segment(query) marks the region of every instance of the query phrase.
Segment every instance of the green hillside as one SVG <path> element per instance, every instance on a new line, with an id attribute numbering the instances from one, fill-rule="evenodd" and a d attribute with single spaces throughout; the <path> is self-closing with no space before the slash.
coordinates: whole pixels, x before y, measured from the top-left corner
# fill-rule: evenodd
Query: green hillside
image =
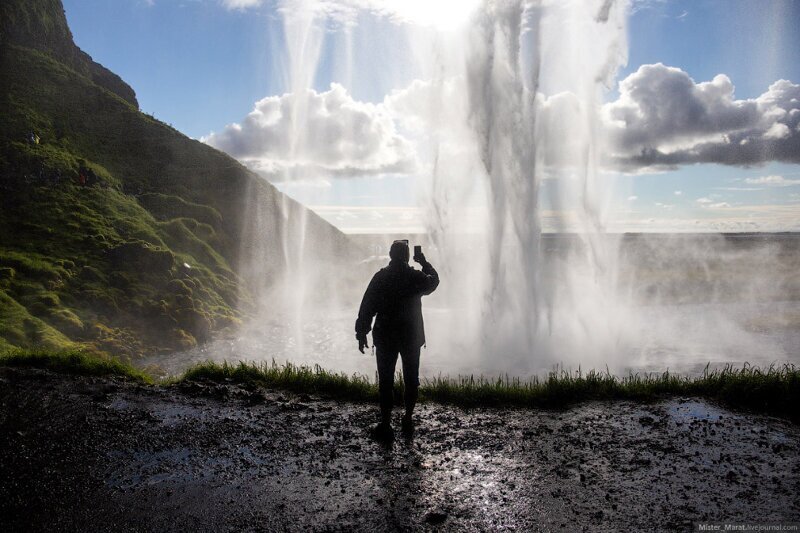
<path id="1" fill-rule="evenodd" d="M 281 240 L 286 227 L 301 217 L 319 238 L 314 252 L 325 255 L 347 241 L 337 230 L 282 195 L 231 158 L 138 111 L 134 90 L 73 45 L 60 0 L 5 0 L 0 10 L 0 351 L 12 347 L 62 347 L 76 343 L 130 357 L 155 351 L 164 352 L 190 347 L 237 325 L 247 313 L 251 302 L 248 285 L 237 275 L 239 265 L 259 261 L 267 278 L 279 275 L 285 267 L 285 248 Z M 247 206 L 257 203 L 259 219 L 254 221 Z"/>

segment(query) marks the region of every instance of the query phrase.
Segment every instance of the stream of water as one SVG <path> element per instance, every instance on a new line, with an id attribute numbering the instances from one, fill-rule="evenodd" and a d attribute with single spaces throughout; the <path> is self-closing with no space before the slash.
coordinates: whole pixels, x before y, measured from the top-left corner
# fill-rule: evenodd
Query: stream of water
<path id="1" fill-rule="evenodd" d="M 599 167 L 605 140 L 598 133 L 600 105 L 627 57 L 626 29 L 629 6 L 625 0 L 488 0 L 459 4 L 462 17 L 423 31 L 413 24 L 404 24 L 409 53 L 419 79 L 406 91 L 393 94 L 393 106 L 403 104 L 421 165 L 419 199 L 431 252 L 427 255 L 443 278 L 439 291 L 424 300 L 429 345 L 423 355 L 422 374 L 540 374 L 555 367 L 611 369 L 616 372 L 672 370 L 696 374 L 705 364 L 799 362 L 798 303 L 776 295 L 767 302 L 742 288 L 733 301 L 719 298 L 712 286 L 704 300 L 680 303 L 637 297 L 626 273 L 632 261 L 621 257 L 620 239 L 609 237 L 611 184 Z M 304 218 L 282 233 L 283 242 L 300 242 L 299 254 L 284 247 L 289 274 L 282 281 L 289 289 L 281 297 L 258 264 L 242 270 L 260 276 L 257 317 L 236 336 L 157 362 L 173 373 L 200 359 L 306 362 L 345 372 L 374 373 L 374 360 L 357 352 L 352 330 L 358 302 L 370 276 L 344 282 L 336 298 L 322 303 L 307 289 L 313 276 L 329 276 L 328 284 L 336 284 L 337 270 L 324 271 L 304 258 L 303 247 L 308 245 Z M 309 142 L 312 88 L 328 32 L 349 32 L 347 26 L 331 30 L 334 17 L 344 9 L 373 9 L 376 2 L 286 1 L 282 12 L 286 50 L 287 91 L 292 93 L 291 157 L 301 159 Z M 552 215 L 575 242 L 552 255 L 542 241 L 542 219 Z M 698 266 L 736 257 L 717 256 L 714 247 L 686 256 Z M 383 6 L 405 15 L 416 3 L 401 7 Z M 290 166 L 281 180 L 296 179 Z M 548 180 L 547 197 L 542 196 L 543 181 Z M 264 226 L 264 243 L 273 229 Z"/>

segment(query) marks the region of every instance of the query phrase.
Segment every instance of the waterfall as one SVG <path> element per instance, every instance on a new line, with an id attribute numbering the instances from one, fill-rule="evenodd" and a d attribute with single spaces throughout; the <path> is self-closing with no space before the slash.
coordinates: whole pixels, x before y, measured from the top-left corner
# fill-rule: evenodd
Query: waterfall
<path id="1" fill-rule="evenodd" d="M 616 244 L 605 232 L 604 209 L 610 187 L 598 173 L 598 153 L 602 148 L 596 129 L 602 96 L 626 58 L 626 2 L 525 2 L 518 0 L 484 1 L 459 37 L 448 39 L 431 68 L 443 81 L 433 83 L 435 104 L 428 106 L 438 115 L 429 121 L 436 125 L 435 158 L 426 195 L 428 229 L 444 259 L 452 324 L 446 330 L 467 332 L 454 339 L 442 338 L 449 350 L 471 358 L 479 368 L 482 360 L 505 358 L 504 368 L 539 370 L 557 362 L 607 363 L 625 337 L 627 306 L 616 289 Z M 557 211 L 556 227 L 575 236 L 548 250 L 542 239 L 543 216 Z M 472 219 L 477 230 L 463 232 L 464 218 Z M 451 204 L 472 196 L 470 207 Z"/>
<path id="2" fill-rule="evenodd" d="M 450 2 L 451 10 L 470 9 L 463 22 L 438 32 L 402 22 L 419 77 L 409 97 L 423 131 L 417 133 L 416 144 L 421 164 L 420 197 L 425 225 L 434 247 L 429 254 L 443 273 L 442 289 L 430 301 L 430 350 L 446 370 L 456 360 L 461 367 L 538 371 L 556 362 L 605 363 L 623 337 L 625 309 L 616 292 L 616 251 L 604 228 L 604 204 L 608 191 L 596 166 L 601 144 L 597 134 L 599 105 L 618 68 L 626 59 L 626 2 L 611 0 L 487 0 L 478 4 Z M 331 18 L 345 10 L 369 10 L 382 16 L 391 11 L 392 3 L 312 0 L 293 0 L 281 4 L 287 61 L 284 86 L 293 96 L 290 112 L 289 159 L 301 169 L 308 139 L 309 102 Z M 272 287 L 262 306 L 273 309 L 277 300 L 290 312 L 296 342 L 302 352 L 303 326 L 309 312 L 308 289 L 314 267 L 305 259 L 307 242 L 305 216 L 280 226 L 286 272 L 279 297 Z M 555 212 L 555 227 L 578 236 L 550 251 L 542 238 L 543 218 Z M 290 164 L 282 179 L 302 178 Z M 347 51 L 353 53 L 349 29 L 345 29 Z M 353 286 L 355 299 L 364 288 Z M 487 364 L 503 357 L 503 365 Z M 353 68 L 351 57 L 343 62 Z"/>

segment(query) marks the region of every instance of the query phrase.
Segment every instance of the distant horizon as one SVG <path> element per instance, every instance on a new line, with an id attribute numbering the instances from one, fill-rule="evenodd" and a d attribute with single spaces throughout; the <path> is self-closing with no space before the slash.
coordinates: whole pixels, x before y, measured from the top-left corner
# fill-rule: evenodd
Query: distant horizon
<path id="1" fill-rule="evenodd" d="M 753 231 L 749 232 L 745 231 L 737 232 L 711 231 L 698 231 L 694 232 L 684 231 L 665 232 L 657 231 L 623 232 L 599 232 L 594 235 L 608 235 L 612 236 L 625 235 L 646 235 L 655 236 L 662 235 L 666 236 L 677 235 L 687 236 L 698 235 L 696 236 L 709 235 L 742 236 L 759 235 L 800 235 L 800 231 Z M 405 235 L 417 236 L 430 236 L 430 233 L 420 232 L 399 232 L 381 233 L 377 232 L 373 233 L 367 232 L 343 232 L 346 236 L 354 236 L 377 237 L 381 236 L 390 237 L 407 236 Z M 593 233 L 587 232 L 562 232 L 542 231 L 541 236 L 555 236 L 588 235 Z M 469 233 L 459 234 L 457 233 L 453 235 L 477 235 L 473 233 Z"/>

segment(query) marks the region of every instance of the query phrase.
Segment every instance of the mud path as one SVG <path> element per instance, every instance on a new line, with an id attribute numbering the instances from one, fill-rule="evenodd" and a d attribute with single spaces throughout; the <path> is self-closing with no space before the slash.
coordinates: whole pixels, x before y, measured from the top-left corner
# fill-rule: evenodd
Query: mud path
<path id="1" fill-rule="evenodd" d="M 370 440 L 367 429 L 375 420 L 375 407 L 243 388 L 231 385 L 191 384 L 166 387 L 146 387 L 115 380 L 62 376 L 34 370 L 0 369 L 0 528 L 4 530 L 156 530 L 381 531 L 430 529 L 453 530 L 688 530 L 698 520 L 761 521 L 800 521 L 800 427 L 781 419 L 731 412 L 697 400 L 677 399 L 646 405 L 623 402 L 586 404 L 562 411 L 479 409 L 469 411 L 437 405 L 421 405 L 418 430 L 410 441 L 399 436 L 389 447 Z"/>

